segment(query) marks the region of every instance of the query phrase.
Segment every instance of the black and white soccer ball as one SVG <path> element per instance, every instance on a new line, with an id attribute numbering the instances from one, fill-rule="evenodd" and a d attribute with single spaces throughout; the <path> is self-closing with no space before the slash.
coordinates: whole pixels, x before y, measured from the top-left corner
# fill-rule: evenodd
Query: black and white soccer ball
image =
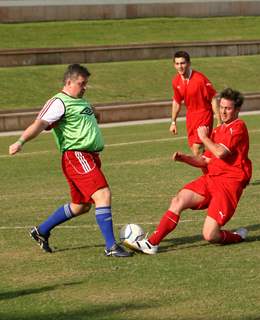
<path id="1" fill-rule="evenodd" d="M 143 229 L 140 225 L 136 224 L 125 224 L 120 230 L 120 234 L 119 234 L 121 242 L 123 242 L 126 240 L 131 243 L 131 242 L 143 240 L 145 236 L 145 233 Z"/>

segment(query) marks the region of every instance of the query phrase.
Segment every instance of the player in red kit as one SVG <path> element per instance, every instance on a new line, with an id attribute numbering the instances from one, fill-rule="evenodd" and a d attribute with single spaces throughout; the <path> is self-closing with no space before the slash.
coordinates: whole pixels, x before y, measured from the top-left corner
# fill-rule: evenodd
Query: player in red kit
<path id="1" fill-rule="evenodd" d="M 239 228 L 235 233 L 221 228 L 230 220 L 234 213 L 243 190 L 249 182 L 252 174 L 252 167 L 251 162 L 248 157 L 249 145 L 249 138 L 247 128 L 244 122 L 238 118 L 239 111 L 244 99 L 240 92 L 228 88 L 221 92 L 220 97 L 220 113 L 222 124 L 214 129 L 210 138 L 208 135 L 210 130 L 205 126 L 200 126 L 197 131 L 200 138 L 206 149 L 203 155 L 187 155 L 176 151 L 173 156 L 173 160 L 183 162 L 192 166 L 200 168 L 207 168 L 206 173 L 200 177 L 184 186 L 172 200 L 169 208 L 163 216 L 155 232 L 147 239 L 126 244 L 129 248 L 149 254 L 155 254 L 162 239 L 177 226 L 182 211 L 189 208 L 195 210 L 207 208 L 207 216 L 204 221 L 203 232 L 204 239 L 212 243 L 227 244 L 242 242 L 247 237 L 247 230 L 244 228 Z"/>
<path id="2" fill-rule="evenodd" d="M 214 113 L 217 120 L 217 126 L 221 123 L 220 119 L 218 103 L 217 104 L 216 92 L 210 81 L 201 73 L 195 70 L 191 69 L 190 55 L 184 51 L 177 51 L 174 56 L 174 66 L 178 74 L 173 78 L 172 83 L 174 93 L 172 107 L 172 120 L 170 130 L 173 134 L 177 134 L 177 125 L 176 120 L 181 108 L 182 101 L 184 102 L 187 110 L 186 115 L 186 126 L 188 138 L 188 142 L 193 154 L 198 156 L 203 150 L 203 144 L 197 133 L 197 128 L 200 126 L 207 126 L 210 134 L 212 130 L 214 119 Z"/>

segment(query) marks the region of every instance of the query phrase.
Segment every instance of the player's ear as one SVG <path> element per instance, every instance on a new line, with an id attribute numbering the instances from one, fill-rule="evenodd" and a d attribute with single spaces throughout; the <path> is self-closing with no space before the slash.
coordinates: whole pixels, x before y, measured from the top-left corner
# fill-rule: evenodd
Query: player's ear
<path id="1" fill-rule="evenodd" d="M 71 79 L 67 79 L 66 83 L 65 84 L 66 86 L 70 86 L 72 82 Z"/>

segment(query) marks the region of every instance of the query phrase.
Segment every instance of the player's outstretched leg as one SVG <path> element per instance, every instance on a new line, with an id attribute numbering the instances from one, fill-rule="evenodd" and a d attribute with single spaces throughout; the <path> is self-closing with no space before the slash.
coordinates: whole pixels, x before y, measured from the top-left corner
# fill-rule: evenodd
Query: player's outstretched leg
<path id="1" fill-rule="evenodd" d="M 153 255 L 157 253 L 158 249 L 158 245 L 152 245 L 146 237 L 145 239 L 132 242 L 130 242 L 126 240 L 124 240 L 123 244 L 130 249 L 135 251 L 144 253 L 149 255 Z"/>
<path id="2" fill-rule="evenodd" d="M 30 236 L 36 241 L 45 252 L 47 252 L 51 253 L 52 249 L 50 248 L 49 243 L 50 232 L 53 228 L 62 223 L 73 218 L 74 216 L 71 210 L 70 204 L 65 204 L 59 208 L 50 216 L 42 223 L 38 226 L 37 227 L 33 227 L 30 232 Z"/>
<path id="3" fill-rule="evenodd" d="M 178 224 L 180 216 L 169 210 L 168 209 L 162 217 L 159 224 L 156 229 L 151 236 L 147 239 L 145 239 L 133 242 L 127 242 L 125 239 L 124 243 L 127 247 L 133 250 L 145 253 L 146 254 L 152 255 L 157 253 L 159 244 L 162 240 L 165 237 L 172 231 L 175 229 Z"/>

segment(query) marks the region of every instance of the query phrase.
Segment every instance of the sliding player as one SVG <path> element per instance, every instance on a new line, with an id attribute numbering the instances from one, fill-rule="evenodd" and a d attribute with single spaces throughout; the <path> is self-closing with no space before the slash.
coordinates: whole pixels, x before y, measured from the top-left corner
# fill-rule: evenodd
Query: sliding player
<path id="1" fill-rule="evenodd" d="M 157 228 L 149 238 L 131 243 L 126 241 L 125 245 L 132 249 L 143 252 L 147 254 L 156 254 L 159 244 L 165 236 L 175 229 L 178 224 L 182 211 L 189 208 L 195 210 L 207 208 L 207 216 L 204 222 L 203 231 L 204 239 L 212 243 L 225 244 L 238 243 L 244 240 L 248 234 L 246 228 L 241 228 L 234 232 L 223 229 L 223 226 L 230 220 L 234 213 L 243 190 L 249 182 L 252 172 L 251 162 L 248 157 L 249 145 L 249 138 L 247 128 L 244 122 L 238 118 L 240 108 L 243 103 L 243 97 L 240 92 L 228 88 L 223 91 L 220 96 L 220 113 L 223 124 L 215 128 L 212 133 L 211 137 L 208 136 L 208 128 L 204 126 L 198 128 L 198 135 L 207 150 L 203 155 L 195 156 L 188 155 L 178 152 L 174 153 L 173 160 L 183 162 L 189 165 L 200 168 L 207 168 L 207 172 L 199 178 L 184 186 L 172 200 L 169 208 L 163 216 Z"/>

